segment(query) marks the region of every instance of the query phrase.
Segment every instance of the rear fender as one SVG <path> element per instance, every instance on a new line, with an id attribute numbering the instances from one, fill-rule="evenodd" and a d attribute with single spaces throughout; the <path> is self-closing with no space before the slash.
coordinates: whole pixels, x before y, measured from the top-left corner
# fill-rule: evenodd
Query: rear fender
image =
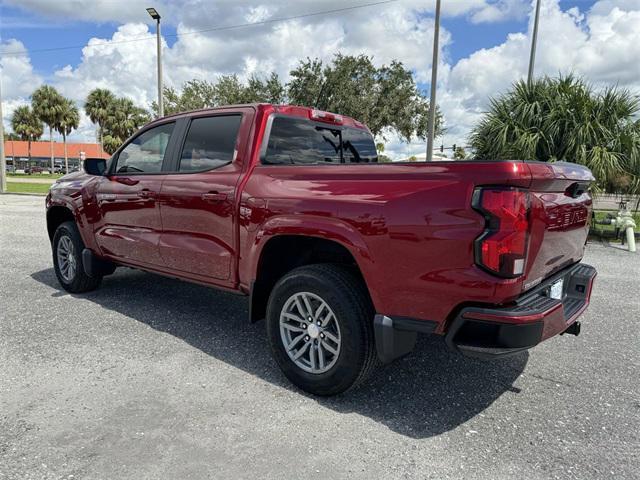
<path id="1" fill-rule="evenodd" d="M 243 278 L 242 282 L 248 285 L 257 275 L 258 264 L 264 247 L 271 238 L 284 235 L 295 235 L 320 238 L 336 242 L 345 248 L 351 253 L 367 284 L 369 284 L 368 279 L 373 277 L 375 267 L 369 249 L 359 232 L 352 226 L 345 222 L 338 219 L 309 215 L 281 215 L 269 219 L 258 228 L 248 253 L 248 261 L 251 278 Z M 376 306 L 377 303 L 376 292 L 370 291 L 371 298 Z"/>

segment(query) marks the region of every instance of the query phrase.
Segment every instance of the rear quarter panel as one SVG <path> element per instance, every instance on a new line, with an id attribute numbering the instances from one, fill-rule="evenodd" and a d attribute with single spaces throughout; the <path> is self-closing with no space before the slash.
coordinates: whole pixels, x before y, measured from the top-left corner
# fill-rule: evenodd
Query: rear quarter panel
<path id="1" fill-rule="evenodd" d="M 252 200 L 241 205 L 240 239 L 242 252 L 248 252 L 240 260 L 240 281 L 246 288 L 254 278 L 261 249 L 268 239 L 279 234 L 309 235 L 336 240 L 352 252 L 364 276 L 377 312 L 385 314 L 430 320 L 442 323 L 459 303 L 493 299 L 497 283 L 505 284 L 502 295 L 518 295 L 522 284 L 517 280 L 500 280 L 474 266 L 473 241 L 484 229 L 484 218 L 470 207 L 474 185 L 504 184 L 525 187 L 531 182 L 529 172 L 522 163 L 490 162 L 438 162 L 430 164 L 394 164 L 290 166 L 256 165 L 242 195 Z"/>

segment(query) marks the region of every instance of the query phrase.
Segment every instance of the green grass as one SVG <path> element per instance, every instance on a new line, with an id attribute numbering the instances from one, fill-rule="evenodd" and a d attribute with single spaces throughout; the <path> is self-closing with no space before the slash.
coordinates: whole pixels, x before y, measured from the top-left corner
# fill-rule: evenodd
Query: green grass
<path id="1" fill-rule="evenodd" d="M 50 186 L 49 184 L 32 183 L 21 183 L 7 182 L 7 191 L 10 193 L 24 193 L 45 195 L 48 193 Z"/>

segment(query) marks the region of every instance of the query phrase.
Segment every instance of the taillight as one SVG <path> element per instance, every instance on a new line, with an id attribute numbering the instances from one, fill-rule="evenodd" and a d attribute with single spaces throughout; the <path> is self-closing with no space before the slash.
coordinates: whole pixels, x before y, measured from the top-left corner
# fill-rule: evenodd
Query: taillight
<path id="1" fill-rule="evenodd" d="M 515 188 L 484 187 L 474 190 L 473 207 L 484 215 L 487 222 L 485 231 L 475 242 L 475 253 L 476 263 L 493 273 L 504 277 L 513 278 L 523 274 L 525 268 L 529 228 L 529 193 L 525 190 Z"/>

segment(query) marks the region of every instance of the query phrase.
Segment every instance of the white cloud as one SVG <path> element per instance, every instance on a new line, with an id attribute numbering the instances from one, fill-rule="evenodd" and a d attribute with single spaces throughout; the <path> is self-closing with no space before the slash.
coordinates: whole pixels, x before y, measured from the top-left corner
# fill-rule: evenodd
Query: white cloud
<path id="1" fill-rule="evenodd" d="M 42 83 L 42 78 L 34 72 L 29 57 L 25 55 L 13 55 L 13 53 L 26 51 L 23 43 L 14 39 L 10 39 L 5 42 L 0 42 L 0 49 L 5 55 L 0 56 L 0 70 L 2 81 L 2 94 L 4 98 L 11 99 L 28 97 L 32 92 L 36 88 Z"/>
<path id="2" fill-rule="evenodd" d="M 202 28 L 248 22 L 261 21 L 271 17 L 288 17 L 308 13 L 330 10 L 376 2 L 376 0 L 362 0 L 346 3 L 342 0 L 297 0 L 293 2 L 289 0 L 273 0 L 264 5 L 258 0 L 218 0 L 214 2 L 203 0 L 180 1 L 156 0 L 153 5 L 161 15 L 163 22 L 175 25 L 181 22 Z M 6 4 L 15 6 L 24 10 L 60 20 L 71 21 L 76 20 L 100 23 L 113 22 L 121 23 L 140 22 L 151 22 L 145 9 L 149 6 L 148 0 L 111 0 L 107 2 L 91 0 L 58 1 L 44 0 L 4 0 Z M 467 16 L 479 22 L 490 22 L 521 18 L 526 12 L 528 0 L 454 0 L 442 2 L 442 13 L 444 17 Z M 436 2 L 426 2 L 422 0 L 400 0 L 394 5 L 432 13 Z M 360 10 L 360 18 L 365 17 L 386 6 L 376 5 Z M 309 22 L 322 22 L 326 16 L 309 17 Z"/>
<path id="3" fill-rule="evenodd" d="M 10 120 L 14 110 L 19 106 L 29 104 L 28 98 L 31 94 L 42 82 L 42 78 L 34 72 L 28 56 L 22 55 L 9 55 L 0 56 L 0 76 L 2 99 L 3 97 L 2 109 L 3 119 L 5 128 L 11 131 Z M 20 42 L 14 39 L 10 39 L 4 42 L 0 42 L 0 51 L 8 53 L 25 51 L 24 45 Z"/>
<path id="4" fill-rule="evenodd" d="M 112 0 L 108 1 L 92 0 L 65 0 L 61 1 L 41 0 L 4 0 L 4 4 L 18 7 L 26 11 L 67 22 L 75 20 L 96 22 L 96 23 L 119 22 L 117 23 L 152 21 L 145 9 L 151 3 L 147 0 Z M 176 2 L 153 0 L 153 4 L 160 13 L 176 13 L 180 7 Z"/>
<path id="5" fill-rule="evenodd" d="M 563 11 L 557 0 L 543 0 L 540 16 L 539 32 L 535 66 L 535 76 L 573 73 L 582 76 L 596 87 L 616 84 L 640 93 L 640 6 L 639 1 L 623 1 L 615 2 L 608 0 L 597 2 L 589 12 L 581 12 L 575 8 Z M 442 82 L 439 103 L 450 128 L 446 135 L 447 143 L 462 143 L 469 131 L 479 118 L 482 111 L 488 107 L 489 98 L 507 89 L 513 82 L 526 77 L 529 59 L 531 23 L 528 34 L 518 33 L 510 34 L 504 43 L 489 49 L 481 49 L 456 63 L 451 69 L 446 82 Z"/>
<path id="6" fill-rule="evenodd" d="M 521 20 L 525 18 L 529 12 L 529 3 L 525 0 L 500 0 L 493 3 L 487 3 L 471 13 L 470 20 L 474 23 L 493 23 L 513 19 Z"/>
<path id="7" fill-rule="evenodd" d="M 329 0 L 325 2 L 274 0 L 268 3 L 223 0 L 215 2 L 157 3 L 164 20 L 175 23 L 179 38 L 169 47 L 164 45 L 165 84 L 178 87 L 187 80 L 195 78 L 212 80 L 222 74 L 237 73 L 240 77 L 275 71 L 285 79 L 301 57 L 331 58 L 336 52 L 371 55 L 379 65 L 397 59 L 413 70 L 418 80 L 427 84 L 430 78 L 430 56 L 433 31 L 432 2 L 410 0 L 333 15 L 326 15 L 237 29 L 201 31 L 216 25 L 229 25 L 260 21 L 307 12 L 344 7 L 342 0 Z M 599 0 L 588 11 L 574 7 L 564 11 L 557 0 L 543 0 L 536 63 L 536 75 L 575 72 L 596 85 L 616 83 L 640 92 L 640 0 Z M 147 107 L 156 96 L 156 70 L 155 33 L 145 15 L 143 2 L 101 2 L 92 12 L 88 0 L 72 2 L 46 2 L 42 0 L 21 0 L 21 6 L 47 15 L 84 20 L 120 21 L 131 18 L 131 11 L 142 9 L 141 22 L 121 24 L 110 38 L 94 38 L 89 41 L 78 64 L 66 66 L 52 74 L 51 83 L 80 104 L 92 88 L 106 87 Z M 453 64 L 448 61 L 448 48 L 454 40 L 445 28 L 441 29 L 442 60 L 439 69 L 438 103 L 445 116 L 447 131 L 443 140 L 445 144 L 464 144 L 468 133 L 488 105 L 488 99 L 505 90 L 513 82 L 526 76 L 530 43 L 531 23 L 528 31 L 510 33 L 502 44 L 478 50 Z M 533 0 L 465 0 L 443 3 L 443 17 L 464 16 L 472 23 L 491 22 L 524 17 L 531 12 Z M 27 97 L 43 80 L 33 71 L 28 56 L 2 58 L 4 97 L 10 101 L 4 109 Z M 387 150 L 392 156 L 403 157 L 422 152 L 425 143 L 402 144 L 396 137 L 390 137 Z M 93 127 L 84 117 L 77 135 L 93 138 Z M 2 50 L 24 48 L 20 42 L 11 39 L 2 45 Z"/>
<path id="8" fill-rule="evenodd" d="M 83 50 L 80 63 L 75 67 L 68 65 L 54 73 L 52 82 L 60 91 L 64 95 L 77 101 L 82 101 L 93 88 L 107 88 L 140 104 L 148 106 L 154 98 L 156 75 L 156 37 L 144 23 L 121 25 L 110 39 L 92 38 Z M 143 38 L 149 39 L 145 41 L 129 41 Z"/>
<path id="9" fill-rule="evenodd" d="M 418 81 L 427 81 L 430 68 L 430 57 L 423 52 L 430 50 L 433 36 L 433 19 L 410 7 L 393 4 L 377 9 L 363 19 L 353 12 L 311 21 L 301 19 L 241 29 L 199 32 L 203 12 L 194 7 L 177 27 L 178 39 L 170 48 L 165 44 L 163 51 L 165 85 L 179 87 L 185 82 L 193 78 L 213 80 L 220 75 L 236 73 L 243 79 L 253 73 L 267 73 L 275 70 L 285 81 L 291 69 L 304 57 L 318 57 L 328 61 L 335 53 L 356 54 L 365 53 L 374 57 L 375 63 L 382 64 L 398 59 L 415 72 Z M 148 106 L 155 97 L 156 67 L 155 36 L 144 23 L 129 23 L 119 27 L 111 39 L 90 39 L 77 66 L 68 66 L 55 72 L 54 83 L 65 94 L 80 101 L 92 88 L 105 87 L 131 98 L 138 103 Z M 271 5 L 267 8 L 237 8 L 228 14 L 242 24 L 247 15 L 266 18 L 276 6 Z M 441 29 L 441 43 L 445 48 L 450 42 L 450 33 L 445 29 Z"/>

